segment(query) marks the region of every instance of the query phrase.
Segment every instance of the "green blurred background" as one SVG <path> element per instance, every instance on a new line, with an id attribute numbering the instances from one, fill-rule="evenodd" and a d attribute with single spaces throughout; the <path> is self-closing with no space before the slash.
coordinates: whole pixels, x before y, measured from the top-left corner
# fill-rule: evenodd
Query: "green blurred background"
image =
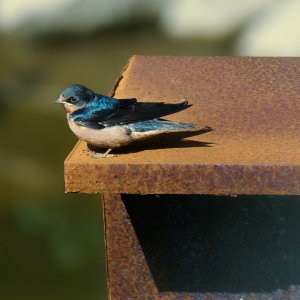
<path id="1" fill-rule="evenodd" d="M 76 138 L 67 127 L 64 111 L 51 103 L 67 85 L 81 83 L 101 93 L 108 93 L 130 56 L 134 54 L 151 55 L 299 55 L 299 41 L 298 18 L 292 18 L 298 1 L 256 0 L 251 4 L 236 0 L 194 1 L 147 1 L 143 0 L 111 1 L 88 1 L 66 0 L 62 1 L 12 0 L 0 0 L 0 119 L 1 147 L 0 152 L 1 176 L 0 229 L 1 233 L 0 256 L 0 299 L 107 299 L 102 212 L 100 195 L 64 194 L 63 161 L 76 142 Z"/>

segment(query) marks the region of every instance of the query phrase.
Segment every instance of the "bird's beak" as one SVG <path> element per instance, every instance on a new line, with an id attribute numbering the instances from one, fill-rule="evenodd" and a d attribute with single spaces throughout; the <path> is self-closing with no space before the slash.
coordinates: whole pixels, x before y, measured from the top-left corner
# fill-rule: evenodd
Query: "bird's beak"
<path id="1" fill-rule="evenodd" d="M 60 97 L 52 102 L 55 104 L 62 104 L 63 103 L 62 99 L 63 101 L 62 97 Z"/>

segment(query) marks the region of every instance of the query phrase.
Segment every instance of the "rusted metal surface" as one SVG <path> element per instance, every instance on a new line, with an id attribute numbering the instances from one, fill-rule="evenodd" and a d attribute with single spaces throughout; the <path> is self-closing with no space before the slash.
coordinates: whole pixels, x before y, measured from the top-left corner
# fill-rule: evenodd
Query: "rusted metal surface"
<path id="1" fill-rule="evenodd" d="M 160 101 L 173 102 L 183 98 L 194 105 L 189 109 L 173 115 L 168 119 L 191 122 L 202 128 L 207 125 L 213 127 L 214 131 L 204 134 L 200 131 L 197 135 L 171 134 L 142 142 L 117 151 L 118 157 L 102 159 L 93 159 L 85 152 L 87 145 L 83 142 L 78 143 L 65 161 L 66 192 L 103 193 L 109 290 L 111 299 L 192 299 L 267 300 L 300 299 L 299 249 L 300 239 L 296 233 L 299 226 L 298 216 L 291 213 L 297 211 L 298 199 L 290 196 L 271 200 L 266 196 L 259 198 L 236 198 L 209 196 L 203 194 L 258 194 L 300 195 L 300 120 L 300 58 L 182 57 L 147 57 L 137 56 L 132 58 L 111 93 L 120 98 L 136 97 L 141 101 Z M 198 195 L 168 195 L 164 194 L 202 194 Z M 286 226 L 285 219 L 294 220 Z M 150 194 L 145 197 L 137 194 Z"/>
<path id="2" fill-rule="evenodd" d="M 233 198 L 228 197 L 187 195 L 150 195 L 146 196 L 136 195 L 115 195 L 104 194 L 104 204 L 106 243 L 110 299 L 189 299 L 212 300 L 271 300 L 300 299 L 300 263 L 299 248 L 300 240 L 297 230 L 299 223 L 297 213 L 291 214 L 291 211 L 299 211 L 299 199 L 295 196 L 274 197 L 261 196 L 257 198 L 249 196 Z"/>
<path id="3" fill-rule="evenodd" d="M 191 122 L 202 128 L 206 125 L 213 127 L 214 131 L 205 134 L 190 136 L 183 140 L 177 135 L 162 136 L 114 151 L 120 156 L 106 159 L 93 159 L 84 152 L 87 146 L 84 142 L 79 142 L 65 162 L 66 192 L 103 193 L 131 193 L 152 194 L 156 193 L 187 194 L 300 194 L 300 120 L 300 58 L 202 57 L 152 57 L 134 56 L 118 82 L 113 93 L 116 97 L 123 98 L 135 97 L 142 101 L 160 101 L 173 102 L 183 98 L 194 104 L 191 108 L 170 116 L 169 119 Z"/>

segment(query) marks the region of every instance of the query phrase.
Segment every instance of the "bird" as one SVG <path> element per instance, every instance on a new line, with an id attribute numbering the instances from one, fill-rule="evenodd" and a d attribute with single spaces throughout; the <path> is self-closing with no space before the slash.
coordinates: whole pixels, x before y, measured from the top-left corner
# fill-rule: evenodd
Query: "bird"
<path id="1" fill-rule="evenodd" d="M 54 103 L 63 105 L 66 111 L 68 124 L 70 128 L 77 137 L 91 145 L 108 149 L 105 153 L 97 153 L 95 157 L 107 157 L 111 151 L 113 149 L 129 145 L 133 141 L 146 139 L 160 134 L 178 131 L 190 131 L 195 129 L 195 125 L 188 123 L 170 121 L 162 118 L 163 117 L 186 109 L 192 106 L 185 100 L 181 100 L 176 103 L 152 102 L 140 102 L 136 98 L 122 99 L 118 99 L 100 94 L 96 93 L 83 85 L 79 84 L 73 84 L 62 91 L 59 97 Z"/>

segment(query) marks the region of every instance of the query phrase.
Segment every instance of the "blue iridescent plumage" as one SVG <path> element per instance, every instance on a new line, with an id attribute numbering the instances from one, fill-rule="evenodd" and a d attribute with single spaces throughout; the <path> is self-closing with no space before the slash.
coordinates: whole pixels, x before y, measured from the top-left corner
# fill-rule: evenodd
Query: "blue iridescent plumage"
<path id="1" fill-rule="evenodd" d="M 65 89 L 56 103 L 62 103 L 67 111 L 68 120 L 70 127 L 78 137 L 91 143 L 102 147 L 115 148 L 126 145 L 132 141 L 145 138 L 166 132 L 174 131 L 191 130 L 195 128 L 194 125 L 188 123 L 174 122 L 161 119 L 165 116 L 185 109 L 191 106 L 187 102 L 183 100 L 177 103 L 149 102 L 138 102 L 136 98 L 126 99 L 117 99 L 99 94 L 95 93 L 82 85 L 76 84 Z M 83 130 L 79 127 L 87 128 Z"/>
<path id="2" fill-rule="evenodd" d="M 63 91 L 62 95 L 66 100 L 66 102 L 79 108 L 71 114 L 70 118 L 82 126 L 84 126 L 95 129 L 100 129 L 106 127 L 119 125 L 132 124 L 138 122 L 146 121 L 155 119 L 155 122 L 147 122 L 147 128 L 150 130 L 156 130 L 159 126 L 159 118 L 166 115 L 171 114 L 189 107 L 186 101 L 175 104 L 168 104 L 160 102 L 156 103 L 138 102 L 135 98 L 129 99 L 114 99 L 114 98 L 95 93 L 91 90 L 81 85 L 76 84 L 69 87 Z M 174 131 L 178 126 L 175 122 L 167 124 L 170 131 L 172 129 L 171 125 L 174 124 Z M 137 127 L 141 129 L 141 124 Z M 151 125 L 153 125 L 153 129 L 151 129 Z M 160 125 L 163 127 L 164 123 Z"/>

